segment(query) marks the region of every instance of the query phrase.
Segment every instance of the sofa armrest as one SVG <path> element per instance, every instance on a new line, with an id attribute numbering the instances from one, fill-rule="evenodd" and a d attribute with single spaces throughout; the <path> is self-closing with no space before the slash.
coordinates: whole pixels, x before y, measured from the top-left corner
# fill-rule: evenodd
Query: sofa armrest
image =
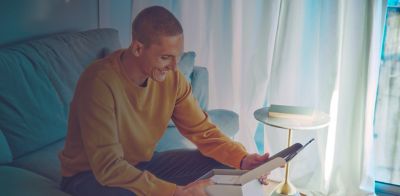
<path id="1" fill-rule="evenodd" d="M 215 109 L 207 112 L 212 122 L 220 128 L 223 133 L 232 138 L 238 132 L 239 128 L 239 118 L 238 114 L 232 111 L 227 110 L 223 109 Z"/>
<path id="2" fill-rule="evenodd" d="M 201 108 L 205 111 L 207 111 L 208 105 L 208 99 L 209 93 L 208 95 L 209 87 L 209 78 L 207 69 L 204 67 L 194 66 L 194 68 L 190 78 L 191 78 L 192 92 L 194 96 L 197 100 L 198 101 Z"/>

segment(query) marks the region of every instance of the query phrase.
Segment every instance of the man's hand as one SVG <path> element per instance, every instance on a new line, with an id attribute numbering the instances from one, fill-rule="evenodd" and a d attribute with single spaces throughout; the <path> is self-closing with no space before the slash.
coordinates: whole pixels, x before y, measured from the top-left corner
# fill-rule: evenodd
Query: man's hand
<path id="1" fill-rule="evenodd" d="M 242 159 L 241 165 L 241 169 L 244 170 L 250 170 L 264 163 L 268 160 L 269 156 L 269 153 L 265 153 L 264 155 L 254 154 L 250 154 L 246 156 Z"/>
<path id="2" fill-rule="evenodd" d="M 174 196 L 207 196 L 207 194 L 205 191 L 205 187 L 206 187 L 213 184 L 211 180 L 210 179 L 207 179 L 203 180 L 199 180 L 191 183 L 185 186 L 177 186 Z"/>
<path id="3" fill-rule="evenodd" d="M 265 153 L 264 155 L 254 154 L 250 154 L 243 158 L 242 162 L 241 163 L 241 169 L 246 170 L 250 170 L 264 163 L 268 160 L 269 156 L 269 153 Z M 264 175 L 259 179 L 259 182 L 265 185 L 267 185 L 268 184 L 267 179 L 268 174 L 269 176 L 269 173 Z"/>

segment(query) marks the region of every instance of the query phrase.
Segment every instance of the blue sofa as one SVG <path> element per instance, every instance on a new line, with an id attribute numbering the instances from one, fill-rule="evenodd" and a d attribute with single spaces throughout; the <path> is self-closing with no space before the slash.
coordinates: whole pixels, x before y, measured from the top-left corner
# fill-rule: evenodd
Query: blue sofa
<path id="1" fill-rule="evenodd" d="M 83 32 L 60 34 L 22 43 L 16 45 L 0 48 L 0 195 L 10 196 L 61 195 L 68 195 L 59 189 L 60 175 L 60 165 L 58 157 L 59 151 L 63 148 L 66 131 L 69 106 L 79 76 L 86 66 L 96 59 L 100 58 L 120 48 L 118 33 L 115 29 L 96 29 Z M 207 110 L 208 92 L 208 73 L 206 68 L 194 66 L 195 52 L 189 52 L 184 54 L 179 65 L 180 69 L 191 83 L 194 95 L 198 100 L 201 107 L 206 110 L 214 123 L 229 136 L 233 137 L 238 129 L 238 114 L 225 110 Z M 179 134 L 171 121 L 165 134 L 157 147 L 157 151 L 162 151 L 180 148 L 195 148 L 192 144 Z"/>

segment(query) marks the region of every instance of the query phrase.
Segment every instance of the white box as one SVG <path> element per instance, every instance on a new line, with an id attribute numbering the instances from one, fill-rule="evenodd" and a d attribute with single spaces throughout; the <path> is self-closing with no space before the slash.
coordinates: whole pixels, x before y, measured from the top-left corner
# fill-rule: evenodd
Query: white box
<path id="1" fill-rule="evenodd" d="M 265 174 L 269 173 L 276 168 L 282 166 L 287 162 L 282 158 L 278 157 L 274 159 L 263 164 L 258 167 L 251 170 L 220 169 L 214 169 L 204 175 L 199 179 L 205 179 L 210 178 L 215 184 L 206 187 L 206 192 L 211 196 L 259 196 L 265 195 L 262 184 L 257 180 Z"/>

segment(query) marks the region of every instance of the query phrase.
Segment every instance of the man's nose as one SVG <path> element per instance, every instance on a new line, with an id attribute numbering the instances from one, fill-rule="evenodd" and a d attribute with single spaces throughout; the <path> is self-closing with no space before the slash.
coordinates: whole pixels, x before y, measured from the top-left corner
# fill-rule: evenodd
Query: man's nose
<path id="1" fill-rule="evenodd" d="M 170 66 L 171 69 L 175 71 L 176 69 L 177 71 L 178 67 L 179 60 L 178 60 L 175 58 L 174 58 L 171 63 Z"/>

